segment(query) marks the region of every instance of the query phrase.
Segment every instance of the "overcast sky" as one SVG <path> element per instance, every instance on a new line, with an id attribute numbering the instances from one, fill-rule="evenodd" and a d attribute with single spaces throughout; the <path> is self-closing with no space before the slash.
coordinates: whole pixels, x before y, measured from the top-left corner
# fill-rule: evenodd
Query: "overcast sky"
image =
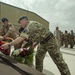
<path id="1" fill-rule="evenodd" d="M 15 6 L 28 10 L 36 13 L 45 19 L 50 23 L 49 26 L 50 30 L 53 32 L 54 31 L 56 26 L 59 26 L 60 30 L 64 32 L 66 30 L 71 31 L 69 30 L 74 30 L 75 33 L 75 0 L 0 0 L 1 1 Z"/>

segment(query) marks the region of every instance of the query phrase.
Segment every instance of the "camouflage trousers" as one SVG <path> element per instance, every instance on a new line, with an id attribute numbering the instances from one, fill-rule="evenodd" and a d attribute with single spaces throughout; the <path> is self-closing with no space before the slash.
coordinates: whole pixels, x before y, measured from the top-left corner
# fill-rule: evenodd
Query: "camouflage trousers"
<path id="1" fill-rule="evenodd" d="M 72 38 L 70 41 L 70 48 L 73 48 L 74 44 L 74 40 Z"/>
<path id="2" fill-rule="evenodd" d="M 68 40 L 64 40 L 64 43 L 65 47 L 68 47 L 69 41 Z"/>
<path id="3" fill-rule="evenodd" d="M 58 49 L 60 49 L 61 45 L 61 41 L 57 39 L 56 40 L 55 38 Z"/>
<path id="4" fill-rule="evenodd" d="M 54 38 L 50 40 L 45 44 L 39 44 L 38 49 L 37 47 L 36 60 L 36 69 L 41 72 L 42 72 L 43 68 L 43 61 L 45 57 L 47 50 L 49 54 L 54 62 L 58 68 L 61 74 L 62 75 L 71 75 L 68 67 L 65 61 L 64 61 L 61 53 L 57 46 L 58 46 L 56 43 L 55 39 Z"/>

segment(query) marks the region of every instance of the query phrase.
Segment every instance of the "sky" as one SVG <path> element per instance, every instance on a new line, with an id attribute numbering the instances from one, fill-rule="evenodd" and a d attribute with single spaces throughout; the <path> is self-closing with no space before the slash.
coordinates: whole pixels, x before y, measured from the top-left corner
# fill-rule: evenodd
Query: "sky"
<path id="1" fill-rule="evenodd" d="M 24 9 L 34 12 L 49 22 L 49 28 L 53 33 L 55 29 L 57 26 L 58 26 L 60 30 L 64 32 L 65 30 L 69 30 L 67 31 L 70 32 L 70 30 L 74 30 L 75 33 L 75 0 L 0 0 L 0 1 L 14 6 Z"/>

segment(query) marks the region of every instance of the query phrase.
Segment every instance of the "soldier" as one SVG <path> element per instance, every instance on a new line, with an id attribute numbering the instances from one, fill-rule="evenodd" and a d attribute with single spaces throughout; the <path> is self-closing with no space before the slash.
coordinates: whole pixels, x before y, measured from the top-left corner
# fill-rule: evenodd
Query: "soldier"
<path id="1" fill-rule="evenodd" d="M 56 40 L 59 47 L 60 49 L 61 43 L 61 30 L 60 32 L 59 27 L 56 27 L 56 31 L 55 29 L 54 34 Z"/>
<path id="2" fill-rule="evenodd" d="M 1 40 L 6 39 L 4 38 L 9 37 L 13 39 L 16 39 L 17 35 L 16 31 L 13 25 L 9 23 L 8 19 L 6 18 L 2 18 L 2 22 L 3 24 L 0 31 L 0 35 L 2 36 L 0 39 Z M 16 49 L 16 46 L 15 47 Z"/>
<path id="3" fill-rule="evenodd" d="M 61 46 L 63 46 L 64 42 L 64 35 L 62 31 L 61 33 Z"/>
<path id="4" fill-rule="evenodd" d="M 68 47 L 69 41 L 69 35 L 67 31 L 68 30 L 65 30 L 64 37 L 64 42 L 66 49 Z"/>
<path id="5" fill-rule="evenodd" d="M 70 48 L 73 48 L 74 44 L 74 34 L 72 29 L 71 32 L 69 36 Z"/>
<path id="6" fill-rule="evenodd" d="M 58 50 L 56 42 L 54 35 L 41 24 L 39 22 L 33 21 L 28 21 L 28 18 L 25 16 L 24 16 L 19 19 L 19 23 L 22 25 L 25 25 L 25 29 L 24 30 L 19 37 L 10 43 L 8 44 L 3 45 L 1 46 L 5 49 L 10 47 L 11 46 L 21 42 L 21 41 L 25 40 L 26 41 L 29 37 L 30 39 L 30 37 L 34 39 L 34 42 L 37 42 L 37 45 L 39 42 L 39 46 L 36 54 L 36 69 L 41 72 L 42 72 L 43 68 L 43 60 L 47 51 L 49 52 L 49 54 L 53 60 L 54 62 L 57 66 L 61 74 L 62 75 L 71 75 L 69 69 L 67 65 L 63 59 L 62 55 L 60 51 L 61 50 Z"/>

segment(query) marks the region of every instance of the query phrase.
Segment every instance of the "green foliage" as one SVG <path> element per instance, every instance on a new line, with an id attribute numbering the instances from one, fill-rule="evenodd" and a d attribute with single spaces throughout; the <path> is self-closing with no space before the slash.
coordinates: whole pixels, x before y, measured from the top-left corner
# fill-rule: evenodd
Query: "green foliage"
<path id="1" fill-rule="evenodd" d="M 25 57 L 21 57 L 20 55 L 18 56 L 14 56 L 14 60 L 15 58 L 18 62 L 23 63 L 29 66 L 33 64 L 33 58 L 34 54 L 32 53 L 29 55 L 25 55 Z"/>

